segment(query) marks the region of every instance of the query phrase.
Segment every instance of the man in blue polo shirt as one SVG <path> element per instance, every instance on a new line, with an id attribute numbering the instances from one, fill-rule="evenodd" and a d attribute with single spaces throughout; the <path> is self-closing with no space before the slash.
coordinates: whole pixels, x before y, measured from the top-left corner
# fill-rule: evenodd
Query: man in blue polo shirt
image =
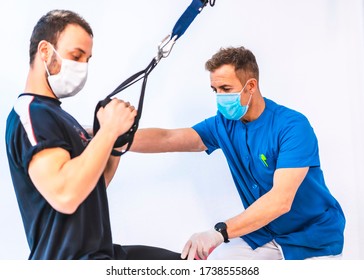
<path id="1" fill-rule="evenodd" d="M 221 49 L 205 65 L 210 74 L 211 87 L 215 91 L 218 110 L 217 115 L 200 122 L 191 128 L 175 129 L 139 129 L 130 150 L 137 152 L 205 151 L 209 154 L 218 149 L 222 150 L 226 158 L 237 189 L 245 209 L 235 216 L 217 223 L 212 229 L 192 235 L 186 244 L 182 253 L 182 258 L 219 259 L 286 259 L 339 258 L 343 251 L 345 219 L 342 209 L 327 187 L 321 170 L 317 139 L 308 119 L 300 113 L 280 105 L 262 96 L 259 87 L 259 70 L 254 54 L 243 47 Z"/>

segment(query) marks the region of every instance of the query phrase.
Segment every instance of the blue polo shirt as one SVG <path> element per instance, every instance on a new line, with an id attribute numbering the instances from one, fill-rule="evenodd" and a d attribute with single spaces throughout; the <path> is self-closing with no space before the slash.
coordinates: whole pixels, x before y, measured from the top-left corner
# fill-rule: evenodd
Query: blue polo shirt
<path id="1" fill-rule="evenodd" d="M 292 168 L 309 167 L 309 171 L 297 192 L 290 211 L 258 230 L 241 237 L 254 249 L 274 240 L 281 246 L 285 259 L 303 259 L 317 256 L 336 255 L 342 253 L 344 239 L 343 235 L 345 224 L 345 219 L 342 209 L 325 184 L 324 178 L 320 165 L 318 143 L 314 132 L 307 118 L 300 113 L 275 103 L 265 98 L 266 108 L 256 121 L 246 123 L 227 119 L 220 113 L 195 125 L 193 129 L 199 134 L 207 149 L 207 154 L 211 154 L 215 149 L 221 149 L 226 157 L 232 176 L 244 207 L 247 208 L 263 195 L 271 190 L 273 186 L 273 176 L 276 169 L 283 168 Z"/>

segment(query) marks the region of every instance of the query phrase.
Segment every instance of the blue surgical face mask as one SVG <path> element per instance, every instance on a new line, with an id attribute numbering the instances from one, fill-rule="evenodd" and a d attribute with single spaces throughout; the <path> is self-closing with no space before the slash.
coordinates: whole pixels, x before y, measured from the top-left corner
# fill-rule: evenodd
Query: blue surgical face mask
<path id="1" fill-rule="evenodd" d="M 216 94 L 216 96 L 217 106 L 220 113 L 226 118 L 230 120 L 239 120 L 247 113 L 251 99 L 252 95 L 251 94 L 249 100 L 247 104 L 248 105 L 242 106 L 240 101 L 241 95 L 241 94 L 244 90 L 247 84 L 247 82 L 240 92 L 234 93 L 228 93 Z"/>

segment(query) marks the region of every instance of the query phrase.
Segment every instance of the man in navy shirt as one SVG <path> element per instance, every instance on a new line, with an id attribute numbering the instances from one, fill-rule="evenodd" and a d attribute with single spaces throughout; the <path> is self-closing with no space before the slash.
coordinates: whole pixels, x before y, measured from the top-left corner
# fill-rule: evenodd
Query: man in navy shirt
<path id="1" fill-rule="evenodd" d="M 314 132 L 308 120 L 300 113 L 280 105 L 262 96 L 259 87 L 259 70 L 254 54 L 243 47 L 221 49 L 205 65 L 210 74 L 211 87 L 215 91 L 218 110 L 217 115 L 200 122 L 191 128 L 175 129 L 162 129 L 154 128 L 137 130 L 131 151 L 148 153 L 159 152 L 186 151 L 205 151 L 208 155 L 217 149 L 221 149 L 227 160 L 234 181 L 244 207 L 243 211 L 235 216 L 218 223 L 209 230 L 192 235 L 184 247 L 182 257 L 207 259 L 285 259 L 340 258 L 343 249 L 345 220 L 342 209 L 327 187 L 320 166 L 318 143 Z"/>
<path id="2" fill-rule="evenodd" d="M 112 238 L 106 189 L 113 177 L 118 166 L 120 158 L 110 155 L 117 137 L 128 131 L 134 121 L 136 114 L 135 108 L 122 100 L 114 99 L 106 106 L 98 111 L 97 116 L 101 127 L 93 139 L 84 128 L 70 115 L 62 109 L 60 99 L 72 96 L 78 93 L 86 83 L 88 62 L 92 54 L 93 33 L 88 23 L 74 12 L 63 10 L 54 10 L 43 16 L 38 22 L 33 31 L 30 42 L 30 67 L 24 93 L 20 95 L 8 117 L 6 132 L 7 156 L 14 186 L 30 250 L 29 259 L 180 259 L 180 254 L 163 249 L 145 246 L 121 246 L 112 243 Z"/>

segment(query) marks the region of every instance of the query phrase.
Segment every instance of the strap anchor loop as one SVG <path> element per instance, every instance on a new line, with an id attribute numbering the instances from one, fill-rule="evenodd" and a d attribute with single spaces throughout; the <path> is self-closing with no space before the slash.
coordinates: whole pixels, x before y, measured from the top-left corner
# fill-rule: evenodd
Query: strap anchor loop
<path id="1" fill-rule="evenodd" d="M 164 58 L 168 57 L 177 39 L 177 35 L 176 35 L 172 38 L 171 39 L 171 34 L 168 34 L 158 45 L 158 52 L 156 57 L 155 58 L 157 64 L 162 58 Z"/>

